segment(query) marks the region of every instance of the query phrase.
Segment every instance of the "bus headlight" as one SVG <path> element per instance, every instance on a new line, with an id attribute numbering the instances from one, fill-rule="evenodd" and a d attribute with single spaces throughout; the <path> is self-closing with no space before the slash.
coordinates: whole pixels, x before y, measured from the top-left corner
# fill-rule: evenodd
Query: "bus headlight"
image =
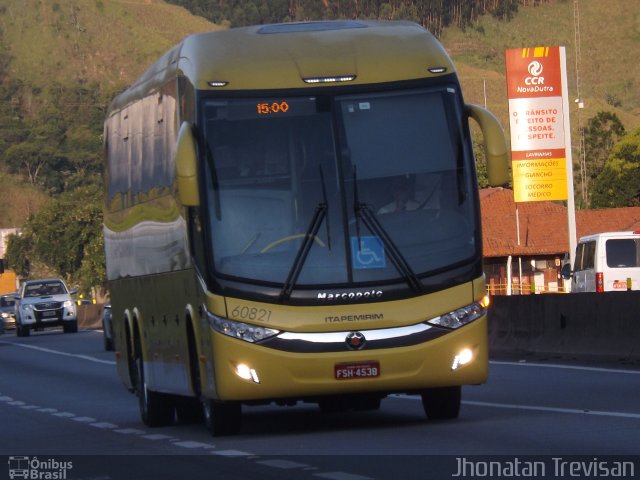
<path id="1" fill-rule="evenodd" d="M 486 315 L 489 302 L 488 297 L 484 297 L 482 300 L 443 315 L 428 321 L 427 323 L 447 328 L 456 329 Z"/>
<path id="2" fill-rule="evenodd" d="M 235 373 L 241 378 L 245 380 L 250 380 L 259 385 L 260 381 L 258 375 L 255 369 L 252 368 L 245 364 L 240 364 L 236 365 Z"/>
<path id="3" fill-rule="evenodd" d="M 240 322 L 217 316 L 207 312 L 207 319 L 210 326 L 216 331 L 228 336 L 246 341 L 251 343 L 255 343 L 270 337 L 277 335 L 281 331 Z"/>
<path id="4" fill-rule="evenodd" d="M 456 370 L 460 367 L 466 365 L 472 361 L 474 357 L 473 351 L 469 348 L 463 348 L 454 358 L 451 366 L 451 370 Z"/>

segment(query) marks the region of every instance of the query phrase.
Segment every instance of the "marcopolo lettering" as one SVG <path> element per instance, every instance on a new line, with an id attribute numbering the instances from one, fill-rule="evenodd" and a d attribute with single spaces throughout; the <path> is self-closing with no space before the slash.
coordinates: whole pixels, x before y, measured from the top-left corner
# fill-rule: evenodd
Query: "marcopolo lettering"
<path id="1" fill-rule="evenodd" d="M 378 298 L 382 297 L 383 293 L 381 290 L 369 290 L 371 291 L 345 292 L 332 293 L 322 292 L 318 292 L 317 297 L 318 300 L 352 300 L 367 299 Z"/>

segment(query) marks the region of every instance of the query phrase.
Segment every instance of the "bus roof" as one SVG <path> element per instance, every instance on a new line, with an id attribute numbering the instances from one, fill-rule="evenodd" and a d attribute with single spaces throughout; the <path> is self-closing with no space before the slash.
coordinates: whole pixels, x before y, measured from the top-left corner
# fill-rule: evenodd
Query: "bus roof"
<path id="1" fill-rule="evenodd" d="M 349 78 L 348 84 L 370 84 L 426 78 L 454 73 L 454 67 L 446 51 L 433 35 L 417 23 L 351 20 L 341 21 L 296 22 L 237 28 L 191 35 L 163 56 L 138 79 L 136 83 L 116 99 L 111 109 L 121 107 L 163 84 L 170 78 L 180 74 L 186 76 L 197 89 L 212 90 L 252 90 L 291 89 L 318 86 L 317 79 L 325 80 L 329 84 L 336 84 L 331 80 L 338 77 Z M 225 86 L 212 86 L 210 82 L 222 82 Z"/>

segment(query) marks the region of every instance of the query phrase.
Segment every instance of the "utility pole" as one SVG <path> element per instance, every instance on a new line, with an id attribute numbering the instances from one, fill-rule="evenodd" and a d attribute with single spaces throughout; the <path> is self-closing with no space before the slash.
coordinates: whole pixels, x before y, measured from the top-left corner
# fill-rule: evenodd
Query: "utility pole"
<path id="1" fill-rule="evenodd" d="M 584 130 L 581 117 L 584 104 L 581 98 L 580 89 L 580 70 L 581 50 L 579 0 L 574 0 L 574 38 L 575 60 L 576 96 L 575 102 L 578 109 L 577 113 L 578 125 L 578 149 L 580 170 L 581 188 L 581 194 L 583 207 L 588 205 L 588 199 L 589 179 L 586 164 L 585 139 Z"/>

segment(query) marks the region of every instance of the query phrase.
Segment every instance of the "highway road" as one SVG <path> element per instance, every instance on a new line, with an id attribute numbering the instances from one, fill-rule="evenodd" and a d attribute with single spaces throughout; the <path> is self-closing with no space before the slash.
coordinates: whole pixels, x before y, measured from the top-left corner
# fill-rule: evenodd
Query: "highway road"
<path id="1" fill-rule="evenodd" d="M 17 338 L 11 331 L 0 337 L 0 452 L 8 461 L 0 463 L 0 476 L 17 471 L 21 459 L 27 459 L 47 475 L 60 466 L 67 466 L 64 479 L 184 479 L 287 478 L 345 480 L 466 477 L 471 478 L 510 476 L 508 468 L 542 468 L 546 478 L 558 478 L 575 467 L 579 473 L 614 472 L 640 474 L 640 369 L 636 367 L 493 360 L 488 384 L 463 388 L 463 403 L 460 418 L 454 421 L 426 421 L 419 397 L 402 395 L 385 398 L 379 411 L 324 414 L 314 405 L 244 407 L 243 432 L 233 437 L 211 437 L 202 425 L 180 425 L 151 429 L 140 423 L 135 396 L 126 391 L 116 374 L 113 353 L 102 351 L 102 333 L 94 330 L 70 334 L 54 331 L 34 332 L 27 338 Z"/>

